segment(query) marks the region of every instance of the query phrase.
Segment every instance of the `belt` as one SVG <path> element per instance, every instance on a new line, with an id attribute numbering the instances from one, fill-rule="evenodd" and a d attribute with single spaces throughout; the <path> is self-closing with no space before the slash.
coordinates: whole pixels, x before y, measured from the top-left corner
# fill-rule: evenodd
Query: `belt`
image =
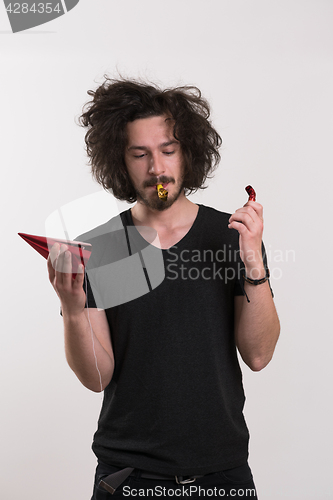
<path id="1" fill-rule="evenodd" d="M 109 475 L 99 482 L 99 485 L 109 492 L 109 493 L 114 494 L 115 490 L 126 480 L 128 476 L 133 475 L 134 468 L 127 467 Z M 142 471 L 140 475 L 141 478 L 160 480 L 169 480 L 176 481 L 177 484 L 186 484 L 194 482 L 198 478 L 204 477 L 202 475 L 188 476 L 180 476 L 164 475 L 158 474 Z"/>

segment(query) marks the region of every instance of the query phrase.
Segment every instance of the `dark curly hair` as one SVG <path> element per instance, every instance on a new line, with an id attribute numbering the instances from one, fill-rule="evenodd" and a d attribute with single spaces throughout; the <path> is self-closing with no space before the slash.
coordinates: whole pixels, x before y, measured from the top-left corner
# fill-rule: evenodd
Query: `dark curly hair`
<path id="1" fill-rule="evenodd" d="M 132 80 L 122 79 L 116 80 L 105 77 L 105 82 L 94 91 L 90 90 L 88 94 L 93 99 L 85 104 L 82 114 L 79 118 L 79 125 L 89 128 L 85 136 L 86 149 L 94 178 L 106 189 L 111 190 L 116 198 L 132 202 L 136 200 L 136 193 L 128 174 L 124 159 L 124 155 L 127 142 L 126 124 L 135 120 L 155 116 L 168 115 L 172 117 L 175 123 L 173 133 L 175 138 L 180 144 L 184 162 L 184 172 L 183 185 L 186 194 L 191 193 L 204 188 L 204 182 L 217 166 L 220 160 L 218 149 L 222 142 L 221 138 L 209 122 L 210 110 L 208 102 L 203 98 L 199 89 L 193 86 L 185 86 L 163 90 L 154 85 L 147 84 Z"/>

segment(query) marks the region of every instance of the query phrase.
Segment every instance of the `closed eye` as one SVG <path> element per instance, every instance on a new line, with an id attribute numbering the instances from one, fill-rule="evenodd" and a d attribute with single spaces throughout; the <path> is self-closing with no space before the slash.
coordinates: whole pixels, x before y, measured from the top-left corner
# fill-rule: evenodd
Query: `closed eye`
<path id="1" fill-rule="evenodd" d="M 165 151 L 164 154 L 167 155 L 171 155 L 175 153 L 175 151 Z"/>
<path id="2" fill-rule="evenodd" d="M 134 158 L 142 158 L 146 155 L 144 154 L 140 155 L 134 155 Z"/>

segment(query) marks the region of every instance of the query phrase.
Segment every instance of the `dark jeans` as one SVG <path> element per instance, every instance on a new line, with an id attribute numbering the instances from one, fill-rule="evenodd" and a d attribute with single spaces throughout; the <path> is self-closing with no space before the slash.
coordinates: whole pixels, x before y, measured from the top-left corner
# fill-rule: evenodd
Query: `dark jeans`
<path id="1" fill-rule="evenodd" d="M 172 497 L 177 498 L 216 498 L 245 499 L 258 500 L 252 476 L 251 470 L 248 464 L 234 468 L 210 474 L 198 479 L 192 483 L 181 485 L 172 480 L 166 480 L 144 479 L 140 477 L 141 473 L 137 470 L 130 476 L 117 488 L 116 492 L 112 495 L 103 488 L 98 486 L 100 480 L 116 471 L 120 470 L 120 468 L 107 465 L 103 463 L 99 462 L 96 471 L 93 495 L 91 500 L 112 500 L 112 498 L 126 498 L 130 499 L 139 498 L 159 498 L 167 500 Z"/>

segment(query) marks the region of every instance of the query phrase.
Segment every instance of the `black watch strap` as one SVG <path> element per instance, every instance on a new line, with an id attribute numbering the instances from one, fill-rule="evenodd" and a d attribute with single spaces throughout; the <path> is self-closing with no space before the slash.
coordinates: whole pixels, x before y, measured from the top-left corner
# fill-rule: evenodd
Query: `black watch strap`
<path id="1" fill-rule="evenodd" d="M 253 280 L 249 278 L 244 275 L 243 276 L 244 280 L 250 284 L 253 285 L 258 285 L 262 284 L 268 280 L 270 276 L 270 273 L 268 268 L 266 268 L 266 274 L 264 278 L 257 280 Z"/>

